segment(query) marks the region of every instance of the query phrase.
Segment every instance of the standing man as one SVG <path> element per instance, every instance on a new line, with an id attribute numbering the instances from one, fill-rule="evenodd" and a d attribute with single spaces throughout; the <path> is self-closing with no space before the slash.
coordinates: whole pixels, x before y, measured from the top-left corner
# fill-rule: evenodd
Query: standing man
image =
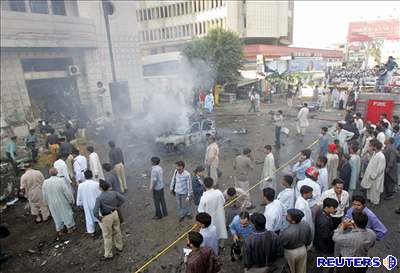
<path id="1" fill-rule="evenodd" d="M 297 121 L 296 125 L 297 129 L 297 133 L 303 137 L 304 137 L 306 130 L 309 125 L 308 118 L 309 109 L 308 108 L 308 104 L 304 102 L 303 106 L 298 113 L 296 121 Z"/>
<path id="2" fill-rule="evenodd" d="M 192 178 L 193 199 L 195 205 L 198 206 L 200 201 L 201 196 L 202 196 L 204 191 L 205 191 L 204 183 L 203 181 L 205 176 L 204 174 L 205 168 L 201 166 L 199 166 L 194 170 L 194 174 Z"/>
<path id="3" fill-rule="evenodd" d="M 283 126 L 283 114 L 282 110 L 278 110 L 273 116 L 273 120 L 275 124 L 275 144 L 277 148 L 280 148 L 281 143 L 280 139 L 281 133 L 281 129 Z"/>
<path id="4" fill-rule="evenodd" d="M 179 217 L 179 221 L 182 222 L 186 216 L 188 219 L 192 219 L 190 203 L 190 198 L 192 194 L 191 176 L 189 172 L 185 170 L 185 163 L 182 161 L 177 161 L 176 164 L 176 169 L 173 176 L 171 181 L 170 188 L 171 193 L 176 197 L 177 207 L 177 213 Z"/>
<path id="5" fill-rule="evenodd" d="M 317 182 L 319 185 L 321 189 L 321 192 L 323 192 L 329 189 L 328 171 L 326 167 L 327 161 L 327 157 L 323 156 L 319 156 L 317 162 L 316 167 L 317 165 L 318 171 L 319 173 Z"/>
<path id="6" fill-rule="evenodd" d="M 306 179 L 305 178 L 305 175 L 306 169 L 312 166 L 313 164 L 312 159 L 310 159 L 311 154 L 311 150 L 310 149 L 306 149 L 301 151 L 299 157 L 298 161 L 292 168 L 292 172 L 294 173 L 297 180 L 297 181 Z"/>
<path id="7" fill-rule="evenodd" d="M 367 227 L 375 232 L 377 239 L 378 240 L 382 240 L 386 235 L 388 231 L 387 229 L 375 214 L 370 209 L 365 206 L 366 202 L 365 198 L 362 196 L 358 195 L 354 195 L 352 198 L 352 207 L 346 212 L 345 219 L 352 219 L 353 217 L 353 212 L 363 212 L 368 215 L 368 220 Z"/>
<path id="8" fill-rule="evenodd" d="M 266 156 L 265 155 L 263 170 L 263 175 L 262 177 L 263 181 L 260 185 L 261 190 L 268 187 L 274 189 L 275 191 L 276 187 L 276 182 L 275 169 L 276 171 L 274 156 L 272 152 L 272 148 L 271 145 L 266 145 L 264 148 Z"/>
<path id="9" fill-rule="evenodd" d="M 25 147 L 31 151 L 31 157 L 34 162 L 36 162 L 38 151 L 36 147 L 38 141 L 35 133 L 35 129 L 31 129 L 29 130 L 29 134 L 25 139 Z"/>
<path id="10" fill-rule="evenodd" d="M 348 192 L 344 190 L 344 183 L 341 179 L 337 178 L 335 178 L 332 183 L 333 187 L 333 188 L 323 192 L 319 200 L 318 204 L 321 208 L 323 204 L 323 202 L 326 198 L 330 198 L 336 200 L 338 203 L 338 205 L 335 212 L 331 214 L 334 227 L 335 229 L 341 222 L 346 210 L 349 208 L 349 203 L 350 201 Z"/>
<path id="11" fill-rule="evenodd" d="M 344 188 L 347 192 L 348 191 L 350 183 L 352 172 L 351 166 L 349 162 L 350 156 L 351 155 L 346 154 L 342 154 L 340 167 L 339 172 L 339 177 L 344 183 Z"/>
<path id="12" fill-rule="evenodd" d="M 49 169 L 50 178 L 44 181 L 42 189 L 43 193 L 43 200 L 46 205 L 48 205 L 52 217 L 55 223 L 56 229 L 60 237 L 63 233 L 64 227 L 65 225 L 67 227 L 68 233 L 72 233 L 75 228 L 75 222 L 73 216 L 73 212 L 71 207 L 74 202 L 72 192 L 65 182 L 64 178 L 57 176 L 57 169 L 53 167 Z"/>
<path id="13" fill-rule="evenodd" d="M 282 231 L 279 236 L 282 246 L 284 250 L 284 256 L 289 266 L 291 273 L 306 273 L 307 261 L 307 249 L 311 245 L 312 241 L 312 233 L 309 225 L 303 221 L 304 214 L 301 210 L 297 209 L 289 209 L 287 212 L 287 220 L 289 223 L 289 227 Z"/>
<path id="14" fill-rule="evenodd" d="M 308 203 L 308 200 L 312 199 L 313 195 L 313 190 L 314 189 L 309 186 L 305 185 L 301 187 L 300 192 L 301 195 L 297 197 L 296 203 L 295 204 L 295 208 L 302 211 L 304 215 L 303 221 L 307 223 L 309 226 L 312 233 L 312 239 L 314 235 L 314 224 L 312 214 L 310 207 Z"/>
<path id="15" fill-rule="evenodd" d="M 203 236 L 203 243 L 200 245 L 209 247 L 213 249 L 215 255 L 218 256 L 219 250 L 218 238 L 216 226 L 212 224 L 212 220 L 211 216 L 207 213 L 202 212 L 204 213 L 198 213 L 196 216 L 196 220 L 197 224 L 195 229 Z"/>
<path id="16" fill-rule="evenodd" d="M 354 134 L 353 132 L 348 131 L 342 128 L 344 127 L 343 123 L 338 122 L 336 127 L 336 131 L 334 132 L 333 132 L 332 136 L 334 139 L 338 139 L 340 145 L 343 149 L 344 154 L 348 154 L 348 149 L 347 142 L 353 138 Z"/>
<path id="17" fill-rule="evenodd" d="M 122 151 L 118 146 L 117 148 L 114 141 L 109 141 L 108 143 L 110 148 L 109 155 L 109 159 L 111 164 L 115 171 L 118 178 L 120 184 L 120 188 L 122 193 L 126 192 L 128 190 L 127 185 L 125 172 L 124 163 L 124 159 Z"/>
<path id="18" fill-rule="evenodd" d="M 76 183 L 80 183 L 84 181 L 85 180 L 84 173 L 87 169 L 87 160 L 84 156 L 80 155 L 80 153 L 78 149 L 74 149 L 72 153 L 72 154 L 74 158 L 73 163 L 74 174 Z"/>
<path id="19" fill-rule="evenodd" d="M 59 150 L 59 141 L 58 136 L 53 128 L 50 128 L 50 135 L 47 136 L 46 145 L 46 147 L 48 147 L 51 153 L 53 162 L 54 161 L 56 161 Z"/>
<path id="20" fill-rule="evenodd" d="M 217 189 L 213 189 L 213 181 L 211 177 L 207 177 L 204 179 L 204 183 L 206 190 L 200 200 L 198 208 L 198 212 L 205 212 L 211 215 L 212 220 L 212 224 L 216 226 L 217 230 L 218 239 L 228 239 L 227 229 L 226 231 L 225 213 L 224 209 L 225 199 L 223 193 Z"/>
<path id="21" fill-rule="evenodd" d="M 283 228 L 283 217 L 286 213 L 283 205 L 281 201 L 275 199 L 275 190 L 270 188 L 264 188 L 263 191 L 263 199 L 266 204 L 264 214 L 266 221 L 265 229 L 275 232 L 277 235 Z"/>
<path id="22" fill-rule="evenodd" d="M 334 243 L 332 239 L 333 234 L 335 229 L 332 219 L 331 214 L 335 213 L 338 203 L 335 199 L 327 198 L 323 200 L 323 205 L 322 209 L 317 212 L 315 219 L 315 233 L 314 240 L 313 244 L 317 252 L 316 256 L 321 256 L 325 257 L 329 256 L 333 256 L 334 250 Z M 317 268 L 318 272 L 324 272 L 323 268 Z M 333 272 L 333 267 L 332 270 L 328 270 L 328 272 Z"/>
<path id="23" fill-rule="evenodd" d="M 248 113 L 253 112 L 251 111 L 256 112 L 256 101 L 255 92 L 252 90 L 249 95 L 250 106 L 250 110 L 249 108 Z"/>
<path id="24" fill-rule="evenodd" d="M 24 196 L 28 199 L 31 213 L 35 218 L 35 223 L 39 223 L 43 221 L 48 221 L 50 213 L 48 208 L 45 204 L 43 198 L 43 193 L 42 188 L 44 180 L 45 180 L 43 174 L 39 171 L 33 169 L 31 163 L 25 164 L 26 172 L 21 176 L 20 185 L 20 189 L 24 192 Z"/>
<path id="25" fill-rule="evenodd" d="M 379 205 L 380 200 L 380 196 L 384 189 L 384 180 L 385 168 L 386 162 L 385 157 L 381 150 L 382 148 L 382 143 L 375 139 L 370 142 L 371 147 L 372 146 L 374 153 L 372 157 L 369 162 L 361 182 L 361 187 L 367 190 L 367 197 L 371 202 L 375 206 Z"/>
<path id="26" fill-rule="evenodd" d="M 245 148 L 242 155 L 240 155 L 235 158 L 234 163 L 233 169 L 234 169 L 236 174 L 234 180 L 235 178 L 235 187 L 241 188 L 243 191 L 248 192 L 248 191 L 250 187 L 249 176 L 249 172 L 254 169 L 253 164 L 253 160 L 254 160 L 251 154 L 251 150 L 249 148 Z M 251 200 L 250 196 L 250 192 L 249 195 L 249 199 Z"/>
<path id="27" fill-rule="evenodd" d="M 123 248 L 122 236 L 120 226 L 120 220 L 118 215 L 117 210 L 125 201 L 125 197 L 121 194 L 110 189 L 110 185 L 104 180 L 100 180 L 99 183 L 102 193 L 97 197 L 93 211 L 94 216 L 100 220 L 100 229 L 101 227 L 104 243 L 104 248 L 105 252 L 101 260 L 105 261 L 109 260 L 113 258 L 112 248 L 114 242 L 117 251 L 121 252 Z"/>
<path id="28" fill-rule="evenodd" d="M 209 112 L 207 113 L 212 113 L 213 111 L 214 105 L 214 101 L 213 97 L 212 92 L 210 92 L 206 95 L 204 103 L 204 108 Z"/>
<path id="29" fill-rule="evenodd" d="M 336 144 L 332 143 L 328 145 L 327 164 L 326 163 L 328 174 L 328 183 L 329 183 L 334 180 L 333 179 L 337 177 L 338 171 L 339 162 L 339 158 Z"/>
<path id="30" fill-rule="evenodd" d="M 386 163 L 384 179 L 384 187 L 385 195 L 384 199 L 387 200 L 394 198 L 394 193 L 395 185 L 397 185 L 397 179 L 398 174 L 397 167 L 397 151 L 395 147 L 394 146 L 394 139 L 395 138 L 391 137 L 390 138 L 385 140 L 385 147 L 383 153 L 385 157 Z"/>
<path id="31" fill-rule="evenodd" d="M 328 151 L 328 146 L 330 141 L 330 137 L 327 133 L 328 129 L 327 127 L 322 127 L 321 130 L 321 134 L 319 140 L 318 152 L 319 156 L 326 156 Z"/>
<path id="32" fill-rule="evenodd" d="M 160 158 L 158 157 L 152 157 L 151 160 L 152 167 L 151 171 L 150 180 L 150 184 L 149 188 L 153 193 L 153 199 L 155 207 L 155 216 L 152 218 L 156 220 L 168 216 L 164 195 L 164 191 L 163 172 L 162 168 L 159 166 L 160 162 Z"/>
<path id="33" fill-rule="evenodd" d="M 101 162 L 100 162 L 98 154 L 94 151 L 94 147 L 93 146 L 89 146 L 86 148 L 89 153 L 89 165 L 90 169 L 92 172 L 95 180 L 103 179 L 104 181 L 104 174 L 102 168 Z"/>
<path id="34" fill-rule="evenodd" d="M 367 214 L 363 212 L 352 212 L 353 220 L 348 220 L 344 222 L 339 225 L 338 229 L 336 229 L 333 236 L 333 240 L 335 243 L 335 256 L 340 257 L 369 257 L 369 250 L 375 245 L 376 237 L 375 233 L 371 229 L 367 228 L 367 224 L 369 220 Z M 335 271 L 339 273 L 354 272 L 367 272 L 368 267 L 337 267 Z"/>
<path id="35" fill-rule="evenodd" d="M 254 226 L 254 230 L 245 242 L 244 254 L 244 258 L 245 272 L 269 272 L 268 269 L 270 268 L 274 268 L 274 262 L 279 258 L 277 257 L 283 256 L 283 250 L 279 238 L 275 233 L 271 231 L 266 228 L 266 221 L 265 216 L 260 213 L 255 213 L 251 215 L 251 220 Z"/>
<path id="36" fill-rule="evenodd" d="M 187 257 L 186 273 L 215 273 L 220 272 L 221 268 L 221 263 L 218 261 L 216 256 L 211 248 L 206 246 L 202 247 L 203 240 L 203 236 L 199 232 L 191 231 L 188 235 L 187 244 L 192 251 L 190 253 Z"/>
<path id="37" fill-rule="evenodd" d="M 349 149 L 350 155 L 349 163 L 351 168 L 351 175 L 349 189 L 348 191 L 351 199 L 351 197 L 353 193 L 357 188 L 357 186 L 359 181 L 361 168 L 361 159 L 358 153 L 358 146 L 356 145 L 350 145 Z"/>
<path id="38" fill-rule="evenodd" d="M 105 181 L 109 183 L 111 185 L 111 189 L 120 193 L 121 193 L 121 190 L 119 181 L 117 176 L 110 163 L 103 163 L 102 167 L 105 172 Z"/>
<path id="39" fill-rule="evenodd" d="M 91 170 L 85 170 L 84 175 L 86 180 L 78 185 L 76 205 L 79 206 L 83 206 L 84 211 L 85 215 L 86 229 L 87 233 L 94 238 L 95 225 L 99 220 L 94 216 L 93 211 L 97 198 L 101 193 L 98 182 L 93 180 L 93 174 Z"/>
<path id="40" fill-rule="evenodd" d="M 72 193 L 72 181 L 68 171 L 68 168 L 66 162 L 67 156 L 63 154 L 60 154 L 58 160 L 54 162 L 53 167 L 57 169 L 57 175 L 58 177 L 62 177 L 64 179 L 65 183 Z"/>
<path id="41" fill-rule="evenodd" d="M 209 135 L 207 141 L 208 139 L 208 145 L 206 150 L 205 159 L 205 164 L 208 176 L 212 178 L 214 182 L 216 187 L 218 187 L 218 176 L 219 156 L 219 148 L 216 142 L 215 136 Z"/>
<path id="42" fill-rule="evenodd" d="M 362 114 L 358 112 L 357 112 L 354 120 L 360 136 L 362 135 L 364 128 L 364 123 L 362 119 Z"/>
<path id="43" fill-rule="evenodd" d="M 337 88 L 335 86 L 332 91 L 332 99 L 333 105 L 332 105 L 334 109 L 340 108 L 339 107 L 339 100 L 340 94 Z"/>
<path id="44" fill-rule="evenodd" d="M 317 167 L 312 166 L 308 168 L 307 169 L 305 175 L 306 176 L 304 180 L 298 181 L 297 186 L 297 192 L 296 190 L 297 195 L 300 195 L 300 193 L 302 186 L 306 185 L 312 188 L 313 189 L 312 196 L 313 197 L 308 200 L 309 207 L 312 208 L 316 205 L 321 195 L 321 188 L 319 184 L 317 183 L 319 174 Z"/>
<path id="45" fill-rule="evenodd" d="M 290 175 L 284 175 L 281 181 L 281 185 L 285 188 L 277 195 L 277 200 L 281 201 L 284 207 L 285 214 L 288 209 L 294 208 L 295 204 L 295 200 L 296 198 L 293 186 L 292 187 L 293 181 L 293 177 Z"/>

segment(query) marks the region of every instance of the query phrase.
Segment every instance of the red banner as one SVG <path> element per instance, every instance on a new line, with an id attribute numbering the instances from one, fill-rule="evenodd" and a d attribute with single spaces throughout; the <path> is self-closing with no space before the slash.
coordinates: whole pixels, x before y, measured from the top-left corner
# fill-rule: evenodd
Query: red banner
<path id="1" fill-rule="evenodd" d="M 386 20 L 363 21 L 355 22 L 350 22 L 349 27 L 347 40 L 350 42 L 363 42 L 377 39 L 392 40 L 400 40 L 400 19 L 388 19 Z"/>

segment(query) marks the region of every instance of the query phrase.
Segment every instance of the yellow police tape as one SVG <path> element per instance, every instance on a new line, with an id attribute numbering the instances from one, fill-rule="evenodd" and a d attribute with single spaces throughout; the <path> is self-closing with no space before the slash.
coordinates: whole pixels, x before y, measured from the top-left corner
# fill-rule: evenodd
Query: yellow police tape
<path id="1" fill-rule="evenodd" d="M 182 234 L 176 239 L 161 251 L 146 262 L 145 264 L 135 271 L 135 273 L 140 273 L 152 263 L 164 254 L 172 247 L 188 235 L 188 233 L 192 231 L 194 227 L 195 226 L 191 226 L 191 228 Z M 275 170 L 273 174 L 275 174 L 286 167 L 290 164 L 298 157 L 299 153 L 298 152 L 295 156 Z M 265 178 L 254 185 L 247 190 L 246 193 L 247 193 L 254 189 L 266 179 L 268 179 L 269 178 Z M 226 204 L 225 204 L 224 208 L 228 207 L 234 203 L 241 196 L 238 196 Z M 309 149 L 319 142 L 319 138 L 312 143 L 308 146 L 305 148 Z"/>

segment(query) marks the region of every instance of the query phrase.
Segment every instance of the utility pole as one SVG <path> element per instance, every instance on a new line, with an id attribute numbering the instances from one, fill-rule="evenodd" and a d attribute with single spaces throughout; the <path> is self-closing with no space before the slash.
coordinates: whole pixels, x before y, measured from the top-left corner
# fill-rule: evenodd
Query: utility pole
<path id="1" fill-rule="evenodd" d="M 106 1 L 102 1 L 103 15 L 104 15 L 106 30 L 108 46 L 110 58 L 111 66 L 111 70 L 112 74 L 113 82 L 117 82 L 114 59 L 113 52 L 111 37 L 110 29 L 109 18 L 108 16 L 113 14 L 114 12 L 114 7 L 111 1 L 107 0 Z"/>

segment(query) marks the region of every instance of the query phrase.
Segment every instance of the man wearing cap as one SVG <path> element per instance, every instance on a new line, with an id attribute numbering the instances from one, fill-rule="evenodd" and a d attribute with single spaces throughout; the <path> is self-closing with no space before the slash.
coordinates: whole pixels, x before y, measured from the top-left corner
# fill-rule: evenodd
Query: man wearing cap
<path id="1" fill-rule="evenodd" d="M 297 209 L 289 209 L 287 212 L 287 221 L 289 222 L 289 226 L 284 230 L 280 233 L 280 239 L 282 246 L 284 249 L 284 256 L 288 263 L 291 273 L 306 273 L 307 257 L 307 248 L 311 245 L 312 239 L 312 235 L 311 230 L 308 224 L 302 221 L 304 214 L 301 210 Z"/>
<path id="2" fill-rule="evenodd" d="M 313 195 L 313 190 L 310 186 L 304 185 L 300 188 L 300 194 L 301 194 L 297 199 L 295 204 L 295 208 L 300 210 L 303 212 L 305 217 L 301 220 L 307 223 L 310 227 L 313 237 L 314 231 L 314 225 L 312 213 L 308 201 L 310 199 L 312 199 Z"/>
<path id="3" fill-rule="evenodd" d="M 205 174 L 204 175 L 205 169 L 205 168 L 201 166 L 198 166 L 194 171 L 194 175 L 192 177 L 193 200 L 195 205 L 199 205 L 200 199 L 202 195 L 205 190 L 204 184 L 203 182 Z"/>
<path id="4" fill-rule="evenodd" d="M 317 168 L 313 166 L 307 168 L 305 175 L 306 177 L 305 179 L 298 182 L 297 185 L 297 196 L 301 195 L 300 194 L 300 190 L 302 186 L 306 185 L 312 188 L 313 190 L 312 198 L 308 200 L 308 205 L 309 203 L 310 208 L 314 207 L 319 199 L 321 194 L 321 189 L 320 185 L 316 182 L 318 180 L 319 172 Z"/>
<path id="5" fill-rule="evenodd" d="M 328 173 L 328 184 L 331 183 L 332 180 L 337 177 L 338 168 L 339 162 L 339 157 L 337 153 L 337 148 L 335 144 L 333 143 L 328 145 L 327 163 L 326 165 Z"/>

